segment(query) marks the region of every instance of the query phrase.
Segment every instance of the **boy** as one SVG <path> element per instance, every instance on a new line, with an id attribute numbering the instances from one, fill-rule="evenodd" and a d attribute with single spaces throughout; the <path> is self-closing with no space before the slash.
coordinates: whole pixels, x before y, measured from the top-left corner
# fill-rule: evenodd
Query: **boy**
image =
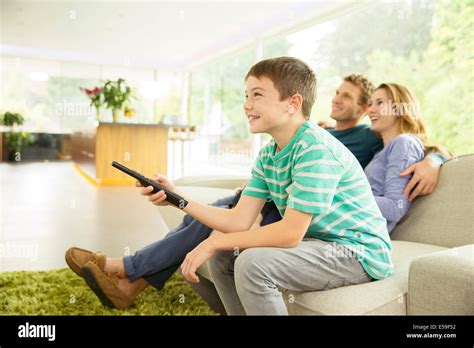
<path id="1" fill-rule="evenodd" d="M 391 244 L 386 227 L 386 222 L 376 204 L 361 166 L 347 148 L 327 132 L 307 121 L 315 99 L 316 79 L 312 70 L 304 63 L 294 58 L 282 57 L 261 61 L 252 67 L 246 77 L 247 100 L 244 107 L 252 133 L 268 133 L 274 139 L 261 150 L 252 170 L 252 178 L 242 193 L 242 197 L 234 209 L 222 209 L 190 201 L 183 211 L 222 233 L 214 235 L 204 241 L 188 254 L 180 267 L 187 281 L 197 282 L 196 270 L 210 258 L 210 271 L 218 292 L 228 314 L 287 314 L 287 309 L 278 287 L 299 291 L 323 290 L 351 284 L 357 284 L 387 277 L 394 273 L 391 258 Z M 263 227 L 248 230 L 267 199 L 272 199 L 283 217 L 281 221 Z M 152 188 L 148 187 L 141 190 L 155 206 L 166 204 L 163 191 L 150 195 Z M 164 178 L 159 176 L 158 182 L 172 190 L 174 186 Z"/>

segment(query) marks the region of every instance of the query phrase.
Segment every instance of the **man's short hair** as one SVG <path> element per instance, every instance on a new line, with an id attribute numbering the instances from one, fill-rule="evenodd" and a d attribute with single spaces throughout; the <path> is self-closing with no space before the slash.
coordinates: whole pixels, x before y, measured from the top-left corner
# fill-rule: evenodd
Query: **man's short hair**
<path id="1" fill-rule="evenodd" d="M 345 77 L 344 76 L 344 81 L 350 82 L 360 88 L 361 92 L 360 98 L 358 102 L 360 105 L 364 105 L 368 103 L 370 98 L 370 97 L 374 91 L 375 88 L 371 81 L 365 76 L 361 74 L 352 74 Z"/>
<path id="2" fill-rule="evenodd" d="M 312 107 L 316 99 L 316 93 L 317 81 L 315 73 L 307 64 L 300 60 L 292 57 L 278 57 L 260 61 L 251 67 L 245 78 L 246 81 L 250 75 L 257 78 L 266 77 L 271 79 L 280 96 L 281 101 L 297 93 L 301 95 L 303 99 L 302 108 L 302 112 L 305 118 L 309 119 Z"/>

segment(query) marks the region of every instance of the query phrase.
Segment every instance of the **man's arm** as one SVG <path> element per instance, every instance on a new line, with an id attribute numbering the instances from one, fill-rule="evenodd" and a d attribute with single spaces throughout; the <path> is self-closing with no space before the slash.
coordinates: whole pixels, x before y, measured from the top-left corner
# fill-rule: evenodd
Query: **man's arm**
<path id="1" fill-rule="evenodd" d="M 404 189 L 403 194 L 410 199 L 408 200 L 411 202 L 418 196 L 427 195 L 433 192 L 437 184 L 441 167 L 445 160 L 444 156 L 441 153 L 429 152 L 423 160 L 413 164 L 402 171 L 399 175 L 404 177 L 413 173 L 413 176 Z M 379 136 L 369 129 L 364 139 L 359 140 L 362 141 L 367 141 L 372 152 L 372 157 L 378 152 L 383 149 L 383 142 Z M 364 163 L 360 164 L 365 167 Z"/>
<path id="2" fill-rule="evenodd" d="M 400 173 L 400 176 L 406 176 L 413 173 L 413 178 L 408 182 L 402 194 L 409 198 L 410 203 L 418 196 L 428 195 L 432 193 L 437 185 L 442 164 L 443 164 L 437 154 L 433 153 L 429 153 L 423 160 L 413 164 Z"/>
<path id="3" fill-rule="evenodd" d="M 187 255 L 181 266 L 181 270 L 184 277 L 191 282 L 199 282 L 196 272 L 198 268 L 218 251 L 227 250 L 234 250 L 241 251 L 245 249 L 256 247 L 273 247 L 288 248 L 295 247 L 300 243 L 308 229 L 312 218 L 312 214 L 303 212 L 287 207 L 283 219 L 277 222 L 258 228 L 238 233 L 218 234 L 213 235 L 204 241 L 197 247 Z"/>

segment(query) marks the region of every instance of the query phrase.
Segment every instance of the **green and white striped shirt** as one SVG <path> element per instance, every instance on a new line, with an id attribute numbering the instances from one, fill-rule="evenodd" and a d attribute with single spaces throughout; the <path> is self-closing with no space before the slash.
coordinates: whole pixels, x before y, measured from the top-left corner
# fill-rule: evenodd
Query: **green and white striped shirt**
<path id="1" fill-rule="evenodd" d="M 273 200 L 283 217 L 287 206 L 296 210 L 313 214 L 311 223 L 305 236 L 342 244 L 355 254 L 368 274 L 375 279 L 382 279 L 391 275 L 394 271 L 391 259 L 392 247 L 386 225 L 386 221 L 379 210 L 364 172 L 358 161 L 348 149 L 327 131 L 307 121 L 298 130 L 289 143 L 280 152 L 276 153 L 276 144 L 273 140 L 261 150 L 252 170 L 252 176 L 242 195 Z"/>

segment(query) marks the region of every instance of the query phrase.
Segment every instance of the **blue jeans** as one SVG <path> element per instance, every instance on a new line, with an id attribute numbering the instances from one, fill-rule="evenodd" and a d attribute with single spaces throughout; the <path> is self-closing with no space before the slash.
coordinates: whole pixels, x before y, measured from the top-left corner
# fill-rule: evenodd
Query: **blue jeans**
<path id="1" fill-rule="evenodd" d="M 184 260 L 187 254 L 191 251 L 209 236 L 213 230 L 187 214 L 180 225 L 171 231 L 161 240 L 151 244 L 138 251 L 132 256 L 124 256 L 124 267 L 129 279 L 133 281 L 140 278 L 144 278 L 148 283 L 158 289 L 162 289 L 165 283 L 175 272 Z M 276 207 L 272 202 L 268 202 L 264 208 L 267 212 L 261 223 L 262 226 L 278 221 L 281 217 Z M 228 208 L 230 203 L 234 201 L 235 196 L 230 196 L 218 200 L 210 205 L 224 208 Z"/>

